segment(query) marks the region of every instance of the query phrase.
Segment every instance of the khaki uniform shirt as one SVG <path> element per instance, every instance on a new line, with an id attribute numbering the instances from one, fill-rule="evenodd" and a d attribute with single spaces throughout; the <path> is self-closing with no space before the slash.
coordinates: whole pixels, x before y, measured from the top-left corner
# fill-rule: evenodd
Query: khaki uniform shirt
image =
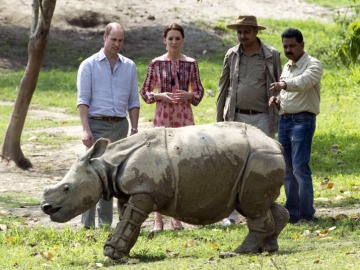
<path id="1" fill-rule="evenodd" d="M 320 61 L 310 56 L 305 52 L 302 56 L 296 63 L 292 63 L 292 61 L 288 61 L 285 65 L 279 81 L 284 81 L 287 85 L 287 90 L 281 90 L 279 97 L 280 101 L 280 108 L 279 115 L 288 114 L 294 114 L 302 112 L 309 112 L 318 115 L 320 112 L 320 85 L 323 68 Z"/>
<path id="2" fill-rule="evenodd" d="M 219 92 L 216 105 L 217 109 L 217 121 L 234 121 L 237 103 L 237 99 L 236 95 L 239 81 L 239 72 L 241 57 L 239 50 L 240 44 L 239 44 L 228 50 L 224 58 L 223 68 L 219 83 Z M 279 81 L 281 72 L 281 68 L 280 53 L 274 48 L 263 43 L 258 39 L 262 46 L 265 58 L 265 75 L 267 95 L 267 101 L 272 96 L 278 96 L 279 92 L 269 90 L 271 83 Z M 269 133 L 277 133 L 278 121 L 279 116 L 278 111 L 274 106 L 268 106 L 269 124 Z"/>
<path id="3" fill-rule="evenodd" d="M 268 113 L 268 101 L 266 85 L 266 74 L 265 57 L 261 46 L 259 52 L 251 56 L 248 56 L 242 53 L 241 53 L 239 73 L 239 82 L 236 97 L 237 95 L 237 103 L 236 107 L 240 109 L 247 109 L 259 111 L 259 112 Z"/>

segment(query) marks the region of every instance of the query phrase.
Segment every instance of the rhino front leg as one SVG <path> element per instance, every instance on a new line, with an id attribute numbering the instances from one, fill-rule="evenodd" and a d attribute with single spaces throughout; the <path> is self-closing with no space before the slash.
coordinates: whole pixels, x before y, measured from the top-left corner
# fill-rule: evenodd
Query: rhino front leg
<path id="1" fill-rule="evenodd" d="M 148 195 L 144 194 L 137 194 L 131 196 L 128 203 L 124 205 L 124 207 L 120 221 L 117 225 L 112 235 L 106 242 L 104 248 L 104 255 L 109 257 L 115 260 L 119 259 L 123 257 L 128 257 L 131 249 L 134 245 L 139 235 L 141 226 L 143 222 L 147 219 L 149 215 L 153 210 L 154 201 L 152 197 Z"/>
<path id="2" fill-rule="evenodd" d="M 278 250 L 279 249 L 278 242 L 277 240 L 279 235 L 284 228 L 288 222 L 289 218 L 289 214 L 286 208 L 276 203 L 274 203 L 271 207 L 272 214 L 275 222 L 275 230 L 273 234 L 265 240 L 262 249 L 263 252 L 267 251 L 268 252 L 274 252 Z"/>
<path id="3" fill-rule="evenodd" d="M 247 217 L 247 225 L 249 229 L 249 232 L 242 244 L 235 249 L 234 253 L 258 253 L 262 251 L 262 247 L 265 240 L 269 237 L 274 234 L 275 228 L 275 223 L 270 208 L 262 216 L 255 218 Z"/>

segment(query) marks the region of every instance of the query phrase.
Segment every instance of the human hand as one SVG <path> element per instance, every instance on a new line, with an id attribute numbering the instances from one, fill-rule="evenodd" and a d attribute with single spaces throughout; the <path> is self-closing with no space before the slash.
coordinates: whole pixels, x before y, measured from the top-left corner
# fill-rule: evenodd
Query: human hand
<path id="1" fill-rule="evenodd" d="M 83 131 L 83 135 L 82 140 L 83 144 L 87 147 L 91 147 L 94 143 L 94 138 L 92 133 L 90 132 L 92 131 Z"/>
<path id="2" fill-rule="evenodd" d="M 270 86 L 269 90 L 272 91 L 280 91 L 281 89 L 285 89 L 287 88 L 287 84 L 283 81 L 279 81 L 281 82 L 275 82 L 270 84 Z"/>
<path id="3" fill-rule="evenodd" d="M 162 92 L 164 93 L 160 93 L 155 96 L 155 100 L 157 101 L 161 101 L 171 103 L 177 103 L 178 101 L 176 98 L 175 100 L 174 93 L 166 92 Z"/>
<path id="4" fill-rule="evenodd" d="M 131 136 L 138 133 L 138 129 L 136 128 L 131 128 L 130 136 Z"/>
<path id="5" fill-rule="evenodd" d="M 279 100 L 276 96 L 271 96 L 273 97 L 270 97 L 268 104 L 270 107 L 275 107 L 279 109 L 280 105 L 280 101 Z"/>
<path id="6" fill-rule="evenodd" d="M 187 101 L 192 99 L 194 95 L 192 92 L 184 91 L 186 90 L 176 89 L 174 93 L 174 99 L 180 101 Z"/>

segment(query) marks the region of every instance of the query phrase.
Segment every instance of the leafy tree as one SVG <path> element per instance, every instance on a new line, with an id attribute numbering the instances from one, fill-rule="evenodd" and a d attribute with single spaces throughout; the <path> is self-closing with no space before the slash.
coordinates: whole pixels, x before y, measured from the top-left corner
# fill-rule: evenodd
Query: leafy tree
<path id="1" fill-rule="evenodd" d="M 342 20 L 338 19 L 338 23 L 344 27 L 345 27 L 344 40 L 338 45 L 338 54 L 344 66 L 348 67 L 352 64 L 356 64 L 359 63 L 360 53 L 360 21 L 358 20 L 360 12 L 360 6 L 356 4 L 357 0 L 352 0 L 354 5 L 350 6 L 352 13 L 349 17 L 345 14 L 345 16 Z"/>
<path id="2" fill-rule="evenodd" d="M 339 47 L 338 52 L 338 54 L 343 64 L 347 67 L 349 67 L 352 62 L 354 64 L 359 63 L 360 47 L 360 21 L 354 21 L 349 27 L 348 34 L 345 39 Z"/>
<path id="3" fill-rule="evenodd" d="M 24 155 L 21 149 L 20 142 L 21 136 L 28 110 L 37 82 L 44 56 L 51 22 L 56 4 L 56 0 L 33 0 L 32 5 L 32 23 L 28 46 L 28 62 L 23 76 L 21 81 L 18 95 L 14 105 L 14 109 L 8 126 L 5 135 L 2 148 L 1 158 L 10 161 L 10 160 L 14 161 L 17 166 L 23 169 L 28 169 L 32 167 L 31 162 Z"/>

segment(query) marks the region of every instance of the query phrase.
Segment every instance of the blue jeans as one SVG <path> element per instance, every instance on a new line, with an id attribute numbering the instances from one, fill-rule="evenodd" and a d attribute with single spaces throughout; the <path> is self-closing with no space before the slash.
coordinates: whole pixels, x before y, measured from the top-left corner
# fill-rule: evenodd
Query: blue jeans
<path id="1" fill-rule="evenodd" d="M 312 140 L 316 126 L 316 118 L 315 114 L 305 113 L 296 114 L 287 116 L 282 116 L 279 123 L 278 138 L 284 149 L 284 156 L 286 164 L 285 189 L 286 197 L 287 198 L 285 206 L 290 214 L 290 222 L 296 222 L 301 219 L 311 220 L 313 218 L 315 211 L 313 204 L 314 200 L 314 195 L 312 179 L 312 173 L 309 165 L 311 153 Z"/>

